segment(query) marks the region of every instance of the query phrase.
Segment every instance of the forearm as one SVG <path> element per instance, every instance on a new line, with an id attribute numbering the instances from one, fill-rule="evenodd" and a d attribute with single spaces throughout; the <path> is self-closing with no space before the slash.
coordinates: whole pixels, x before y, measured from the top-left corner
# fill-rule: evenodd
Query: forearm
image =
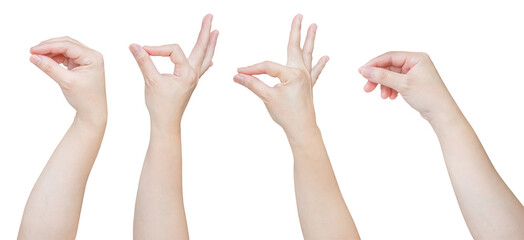
<path id="1" fill-rule="evenodd" d="M 73 123 L 52 155 L 37 181 L 28 200 L 24 213 L 19 234 L 19 239 L 75 239 L 86 183 L 90 172 L 99 150 L 105 130 L 105 120 L 94 124 L 80 119 L 76 117 Z"/>
<path id="2" fill-rule="evenodd" d="M 326 150 L 321 135 L 320 131 L 317 126 L 309 128 L 307 131 L 301 131 L 297 134 L 287 134 L 293 152 L 294 160 L 294 168 L 295 188 L 299 217 L 303 233 L 305 239 L 359 239 L 357 230 L 340 191 Z"/>
<path id="3" fill-rule="evenodd" d="M 161 128 L 157 128 L 153 126 L 151 130 L 151 137 L 149 146 L 144 163 L 140 180 L 135 210 L 134 239 L 189 239 L 188 234 L 183 201 L 182 186 L 182 164 L 180 128 L 172 130 L 165 130 Z"/>
<path id="4" fill-rule="evenodd" d="M 522 205 L 507 186 L 496 171 L 486 153 L 474 131 L 464 116 L 458 111 L 446 115 L 446 119 L 440 119 L 431 123 L 439 139 L 446 164 L 458 202 L 469 229 L 475 239 L 524 239 L 524 209 Z"/>

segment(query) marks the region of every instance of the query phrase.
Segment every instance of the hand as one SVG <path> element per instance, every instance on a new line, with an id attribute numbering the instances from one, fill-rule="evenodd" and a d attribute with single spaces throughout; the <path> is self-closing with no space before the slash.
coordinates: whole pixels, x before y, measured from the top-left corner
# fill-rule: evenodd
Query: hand
<path id="1" fill-rule="evenodd" d="M 316 127 L 315 111 L 314 109 L 312 89 L 325 65 L 329 59 L 327 56 L 322 57 L 316 65 L 312 68 L 312 55 L 317 27 L 314 23 L 309 27 L 306 39 L 302 49 L 300 45 L 302 15 L 297 15 L 293 21 L 288 46 L 288 60 L 286 66 L 276 63 L 267 61 L 247 67 L 239 68 L 238 74 L 234 76 L 234 81 L 244 86 L 260 97 L 265 104 L 273 120 L 283 128 L 288 134 L 298 132 L 311 127 Z M 260 74 L 266 74 L 270 76 L 279 78 L 281 82 L 273 87 L 270 87 L 254 76 Z"/>
<path id="2" fill-rule="evenodd" d="M 104 64 L 102 55 L 96 51 L 89 48 L 77 41 L 69 37 L 52 38 L 29 49 L 32 55 L 29 60 L 57 82 L 61 88 L 68 102 L 77 112 L 77 118 L 95 124 L 105 124 L 107 117 L 107 105 L 105 87 L 105 83 Z M 67 68 L 59 66 L 61 64 Z"/>
<path id="3" fill-rule="evenodd" d="M 370 61 L 360 68 L 359 71 L 368 81 L 364 88 L 365 92 L 371 92 L 381 83 L 381 96 L 385 99 L 395 99 L 398 92 L 405 99 L 407 103 L 420 113 L 420 115 L 431 123 L 437 118 L 449 116 L 459 112 L 458 108 L 451 95 L 440 77 L 429 56 L 424 53 L 400 52 L 389 52 Z"/>
<path id="4" fill-rule="evenodd" d="M 152 125 L 155 126 L 173 128 L 179 128 L 182 116 L 190 98 L 197 84 L 199 79 L 208 69 L 212 65 L 212 61 L 218 36 L 218 31 L 211 32 L 212 15 L 206 15 L 203 20 L 201 30 L 197 41 L 189 58 L 186 58 L 183 52 L 178 44 L 165 45 L 161 46 L 146 46 L 142 47 L 136 44 L 130 44 L 130 50 L 136 60 L 143 74 L 146 86 L 145 91 L 146 105 L 150 114 Z M 160 74 L 149 56 L 158 56 L 169 57 L 175 67 L 173 74 Z"/>

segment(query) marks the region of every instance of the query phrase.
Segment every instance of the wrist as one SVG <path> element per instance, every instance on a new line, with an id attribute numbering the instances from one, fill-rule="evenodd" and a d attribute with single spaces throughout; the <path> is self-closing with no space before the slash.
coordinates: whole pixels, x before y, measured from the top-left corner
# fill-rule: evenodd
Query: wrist
<path id="1" fill-rule="evenodd" d="M 181 127 L 180 122 L 166 123 L 162 123 L 151 121 L 151 134 L 174 135 L 180 134 L 181 132 Z"/>
<path id="2" fill-rule="evenodd" d="M 82 114 L 77 112 L 75 116 L 75 120 L 74 121 L 93 129 L 105 131 L 105 130 L 107 123 L 107 110 L 103 110 L 105 111 L 101 111 L 101 113 L 97 114 Z"/>
<path id="3" fill-rule="evenodd" d="M 466 120 L 464 116 L 458 107 L 458 106 L 454 105 L 456 106 L 452 108 L 448 108 L 447 111 L 442 111 L 442 112 L 431 117 L 428 121 L 434 130 L 437 133 L 443 130 L 449 129 L 450 127 L 455 125 L 457 124 L 461 124 Z"/>
<path id="4" fill-rule="evenodd" d="M 321 133 L 316 123 L 313 123 L 308 125 L 302 126 L 296 126 L 293 128 L 285 128 L 284 130 L 288 139 L 289 142 L 292 147 L 297 146 L 306 145 L 312 141 L 320 137 L 321 137 Z"/>

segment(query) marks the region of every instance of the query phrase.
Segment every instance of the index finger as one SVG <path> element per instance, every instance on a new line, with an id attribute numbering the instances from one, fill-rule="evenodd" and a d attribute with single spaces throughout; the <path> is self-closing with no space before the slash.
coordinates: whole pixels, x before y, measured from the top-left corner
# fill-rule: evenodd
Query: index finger
<path id="1" fill-rule="evenodd" d="M 242 67 L 237 69 L 238 73 L 249 75 L 255 75 L 266 74 L 272 77 L 276 77 L 280 79 L 281 81 L 285 80 L 281 78 L 285 75 L 286 71 L 286 66 L 273 62 L 267 61 L 264 62 L 260 63 L 246 67 Z"/>
<path id="2" fill-rule="evenodd" d="M 88 65 L 92 63 L 91 56 L 91 50 L 84 47 L 69 41 L 58 41 L 56 42 L 51 42 L 43 43 L 39 45 L 32 47 L 30 51 L 33 54 L 41 55 L 56 54 L 61 54 L 70 59 L 75 63 L 79 65 Z"/>
<path id="3" fill-rule="evenodd" d="M 388 52 L 377 57 L 371 60 L 367 63 L 361 67 L 374 67 L 387 68 L 392 67 L 399 68 L 403 71 L 400 73 L 406 73 L 409 68 L 413 67 L 416 63 L 410 60 L 416 55 L 412 52 L 398 52 Z"/>

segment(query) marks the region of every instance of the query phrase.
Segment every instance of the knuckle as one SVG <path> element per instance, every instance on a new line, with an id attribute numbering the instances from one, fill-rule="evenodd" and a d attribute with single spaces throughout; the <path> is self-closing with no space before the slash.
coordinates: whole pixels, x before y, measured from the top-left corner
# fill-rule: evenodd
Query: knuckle
<path id="1" fill-rule="evenodd" d="M 93 50 L 95 52 L 93 53 L 95 61 L 99 63 L 103 63 L 104 61 L 103 56 L 100 52 Z"/>
<path id="2" fill-rule="evenodd" d="M 398 92 L 404 92 L 413 87 L 414 82 L 410 76 L 405 76 L 400 82 L 399 80 L 398 87 Z"/>
<path id="3" fill-rule="evenodd" d="M 382 55 L 390 55 L 398 53 L 395 51 L 389 51 L 384 54 Z"/>
<path id="4" fill-rule="evenodd" d="M 303 71 L 296 69 L 292 69 L 291 71 L 290 69 L 288 73 L 290 78 L 297 79 L 302 79 L 303 74 L 304 75 Z"/>
<path id="5" fill-rule="evenodd" d="M 182 50 L 181 49 L 181 48 L 179 44 L 175 43 L 176 44 L 172 44 L 171 46 L 172 52 L 173 50 L 176 54 L 177 53 Z"/>
<path id="6" fill-rule="evenodd" d="M 249 79 L 245 78 L 247 79 L 245 79 L 242 81 L 242 85 L 244 85 L 244 86 L 252 91 L 254 90 L 253 82 Z"/>
<path id="7" fill-rule="evenodd" d="M 373 72 L 375 73 L 375 78 L 379 80 L 385 80 L 387 76 L 386 75 L 386 71 L 385 71 L 382 69 L 377 69 Z"/>
<path id="8" fill-rule="evenodd" d="M 192 70 L 189 71 L 187 76 L 189 76 L 187 77 L 191 80 L 189 81 L 193 81 L 193 82 L 198 80 L 198 75 L 199 75 L 196 71 L 192 69 Z"/>
<path id="9" fill-rule="evenodd" d="M 73 85 L 72 81 L 68 79 L 63 79 L 65 80 L 60 81 L 59 86 L 60 84 L 61 88 L 66 89 L 71 89 Z"/>
<path id="10" fill-rule="evenodd" d="M 136 60 L 138 64 L 142 64 L 146 62 L 147 61 L 147 57 L 144 53 L 140 53 L 136 55 Z"/>
<path id="11" fill-rule="evenodd" d="M 261 89 L 263 90 L 259 90 L 259 95 L 261 99 L 265 102 L 267 102 L 271 101 L 271 95 L 269 91 L 265 90 Z"/>
<path id="12" fill-rule="evenodd" d="M 307 56 L 312 55 L 313 51 L 313 49 L 309 48 L 305 49 L 307 48 L 303 49 L 303 54 Z"/>
<path id="13" fill-rule="evenodd" d="M 199 75 L 196 71 L 191 69 L 192 70 L 189 70 L 185 73 L 186 79 L 185 83 L 189 86 L 191 87 L 195 87 L 197 84 L 199 79 Z"/>
<path id="14" fill-rule="evenodd" d="M 260 67 L 264 68 L 268 68 L 272 63 L 273 62 L 269 61 L 266 60 L 259 64 Z"/>
<path id="15" fill-rule="evenodd" d="M 423 59 L 430 59 L 430 57 L 428 53 L 424 52 L 420 52 L 416 54 Z"/>
<path id="16" fill-rule="evenodd" d="M 40 63 L 40 67 L 42 70 L 43 71 L 49 74 L 51 74 L 55 71 L 54 70 L 52 66 L 49 61 L 45 60 Z"/>

